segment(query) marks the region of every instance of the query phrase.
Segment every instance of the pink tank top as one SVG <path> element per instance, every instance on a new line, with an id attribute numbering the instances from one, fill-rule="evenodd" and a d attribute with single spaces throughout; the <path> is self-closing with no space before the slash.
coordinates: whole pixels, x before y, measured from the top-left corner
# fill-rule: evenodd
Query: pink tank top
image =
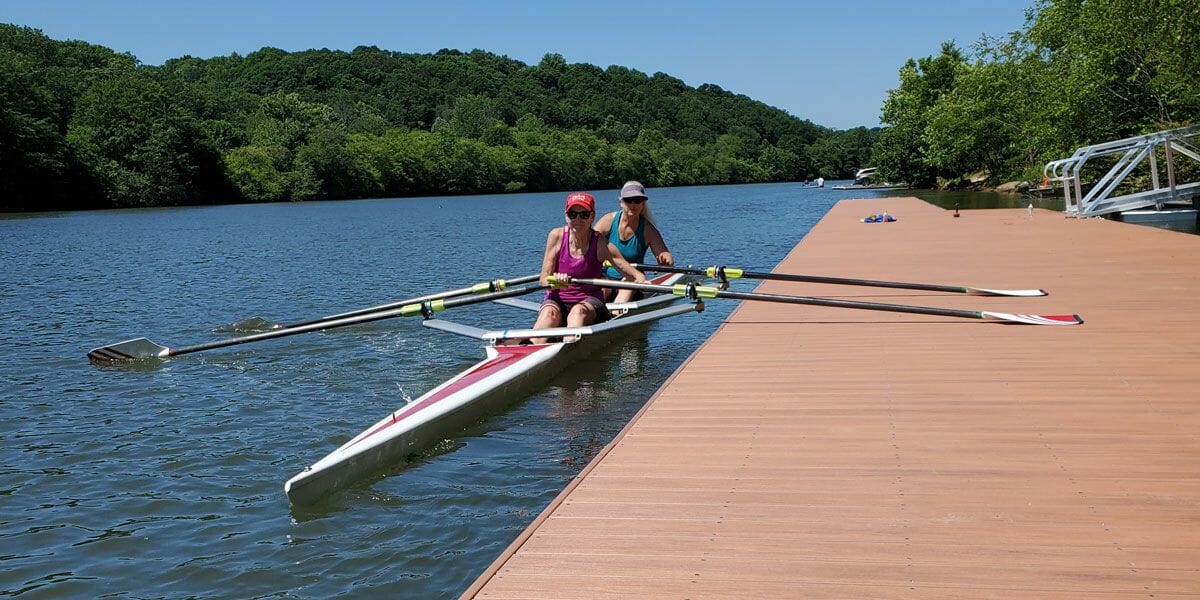
<path id="1" fill-rule="evenodd" d="M 597 232 L 592 231 L 589 246 L 583 257 L 576 258 L 571 256 L 569 246 L 570 229 L 565 228 L 559 253 L 556 272 L 564 273 L 574 278 L 598 278 L 602 276 L 602 265 L 597 257 L 597 249 L 602 240 Z M 556 300 L 568 305 L 577 303 L 590 296 L 603 301 L 603 293 L 600 287 L 590 285 L 572 284 L 566 288 L 549 290 L 545 298 Z"/>

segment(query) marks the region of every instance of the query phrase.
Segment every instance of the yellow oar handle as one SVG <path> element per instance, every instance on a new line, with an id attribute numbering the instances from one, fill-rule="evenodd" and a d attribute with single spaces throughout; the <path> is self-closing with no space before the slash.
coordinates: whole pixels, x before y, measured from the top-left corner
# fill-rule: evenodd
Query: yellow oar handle
<path id="1" fill-rule="evenodd" d="M 680 297 L 689 297 L 689 290 L 694 291 L 695 295 L 702 298 L 717 298 L 719 290 L 718 288 L 707 286 L 693 286 L 686 284 L 676 284 L 672 286 L 672 294 Z"/>
<path id="2" fill-rule="evenodd" d="M 566 287 L 571 284 L 571 277 L 568 275 L 564 275 L 564 279 L 560 280 L 553 274 L 547 277 L 547 281 L 552 289 L 557 289 Z"/>
<path id="3" fill-rule="evenodd" d="M 743 275 L 743 270 L 741 269 L 726 267 L 720 267 L 720 273 L 723 273 L 726 278 L 731 279 L 741 278 Z M 718 277 L 718 267 L 713 266 L 707 268 L 705 271 L 707 277 L 712 278 Z"/>
<path id="4" fill-rule="evenodd" d="M 414 316 L 423 314 L 423 306 L 428 305 L 430 312 L 440 312 L 445 310 L 445 301 L 441 299 L 437 299 L 424 303 L 420 303 L 405 305 L 400 308 L 400 316 Z"/>
<path id="5" fill-rule="evenodd" d="M 496 279 L 495 281 L 483 282 L 471 286 L 471 293 L 476 294 L 506 290 L 508 284 L 506 280 L 502 279 Z"/>

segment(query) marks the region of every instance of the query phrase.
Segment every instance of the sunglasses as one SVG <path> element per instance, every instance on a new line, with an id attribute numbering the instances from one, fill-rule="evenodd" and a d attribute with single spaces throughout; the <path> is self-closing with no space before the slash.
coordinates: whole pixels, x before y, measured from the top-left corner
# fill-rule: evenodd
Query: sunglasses
<path id="1" fill-rule="evenodd" d="M 633 204 L 635 205 L 644 203 L 648 199 L 644 197 L 631 197 L 623 199 L 624 202 L 628 204 Z"/>
<path id="2" fill-rule="evenodd" d="M 567 211 L 566 214 L 568 218 L 573 219 L 584 219 L 588 218 L 592 216 L 592 211 Z"/>

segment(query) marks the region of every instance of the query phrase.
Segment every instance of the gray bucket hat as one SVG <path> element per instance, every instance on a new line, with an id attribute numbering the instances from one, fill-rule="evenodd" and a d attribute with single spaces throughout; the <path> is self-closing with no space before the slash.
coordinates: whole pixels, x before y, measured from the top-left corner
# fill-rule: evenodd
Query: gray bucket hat
<path id="1" fill-rule="evenodd" d="M 639 181 L 628 181 L 623 186 L 620 193 L 620 199 L 635 198 L 647 198 L 644 187 Z"/>

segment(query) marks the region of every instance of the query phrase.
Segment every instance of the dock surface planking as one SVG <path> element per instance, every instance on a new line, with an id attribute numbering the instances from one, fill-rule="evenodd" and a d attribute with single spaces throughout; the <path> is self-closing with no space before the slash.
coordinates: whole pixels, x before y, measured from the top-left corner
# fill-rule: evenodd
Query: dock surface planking
<path id="1" fill-rule="evenodd" d="M 768 281 L 755 291 L 1014 313 L 1079 313 L 1086 323 L 1071 327 L 1038 327 L 919 315 L 747 302 L 671 377 L 629 424 L 464 594 L 468 598 L 1104 598 L 1200 596 L 1200 242 L 1199 236 L 1107 221 L 1066 219 L 1060 212 L 1015 210 L 946 211 L 913 198 L 842 200 L 775 269 L 780 272 L 1005 288 L 1044 288 L 1047 298 L 1006 298 Z M 886 210 L 897 222 L 861 223 L 860 218 Z"/>

